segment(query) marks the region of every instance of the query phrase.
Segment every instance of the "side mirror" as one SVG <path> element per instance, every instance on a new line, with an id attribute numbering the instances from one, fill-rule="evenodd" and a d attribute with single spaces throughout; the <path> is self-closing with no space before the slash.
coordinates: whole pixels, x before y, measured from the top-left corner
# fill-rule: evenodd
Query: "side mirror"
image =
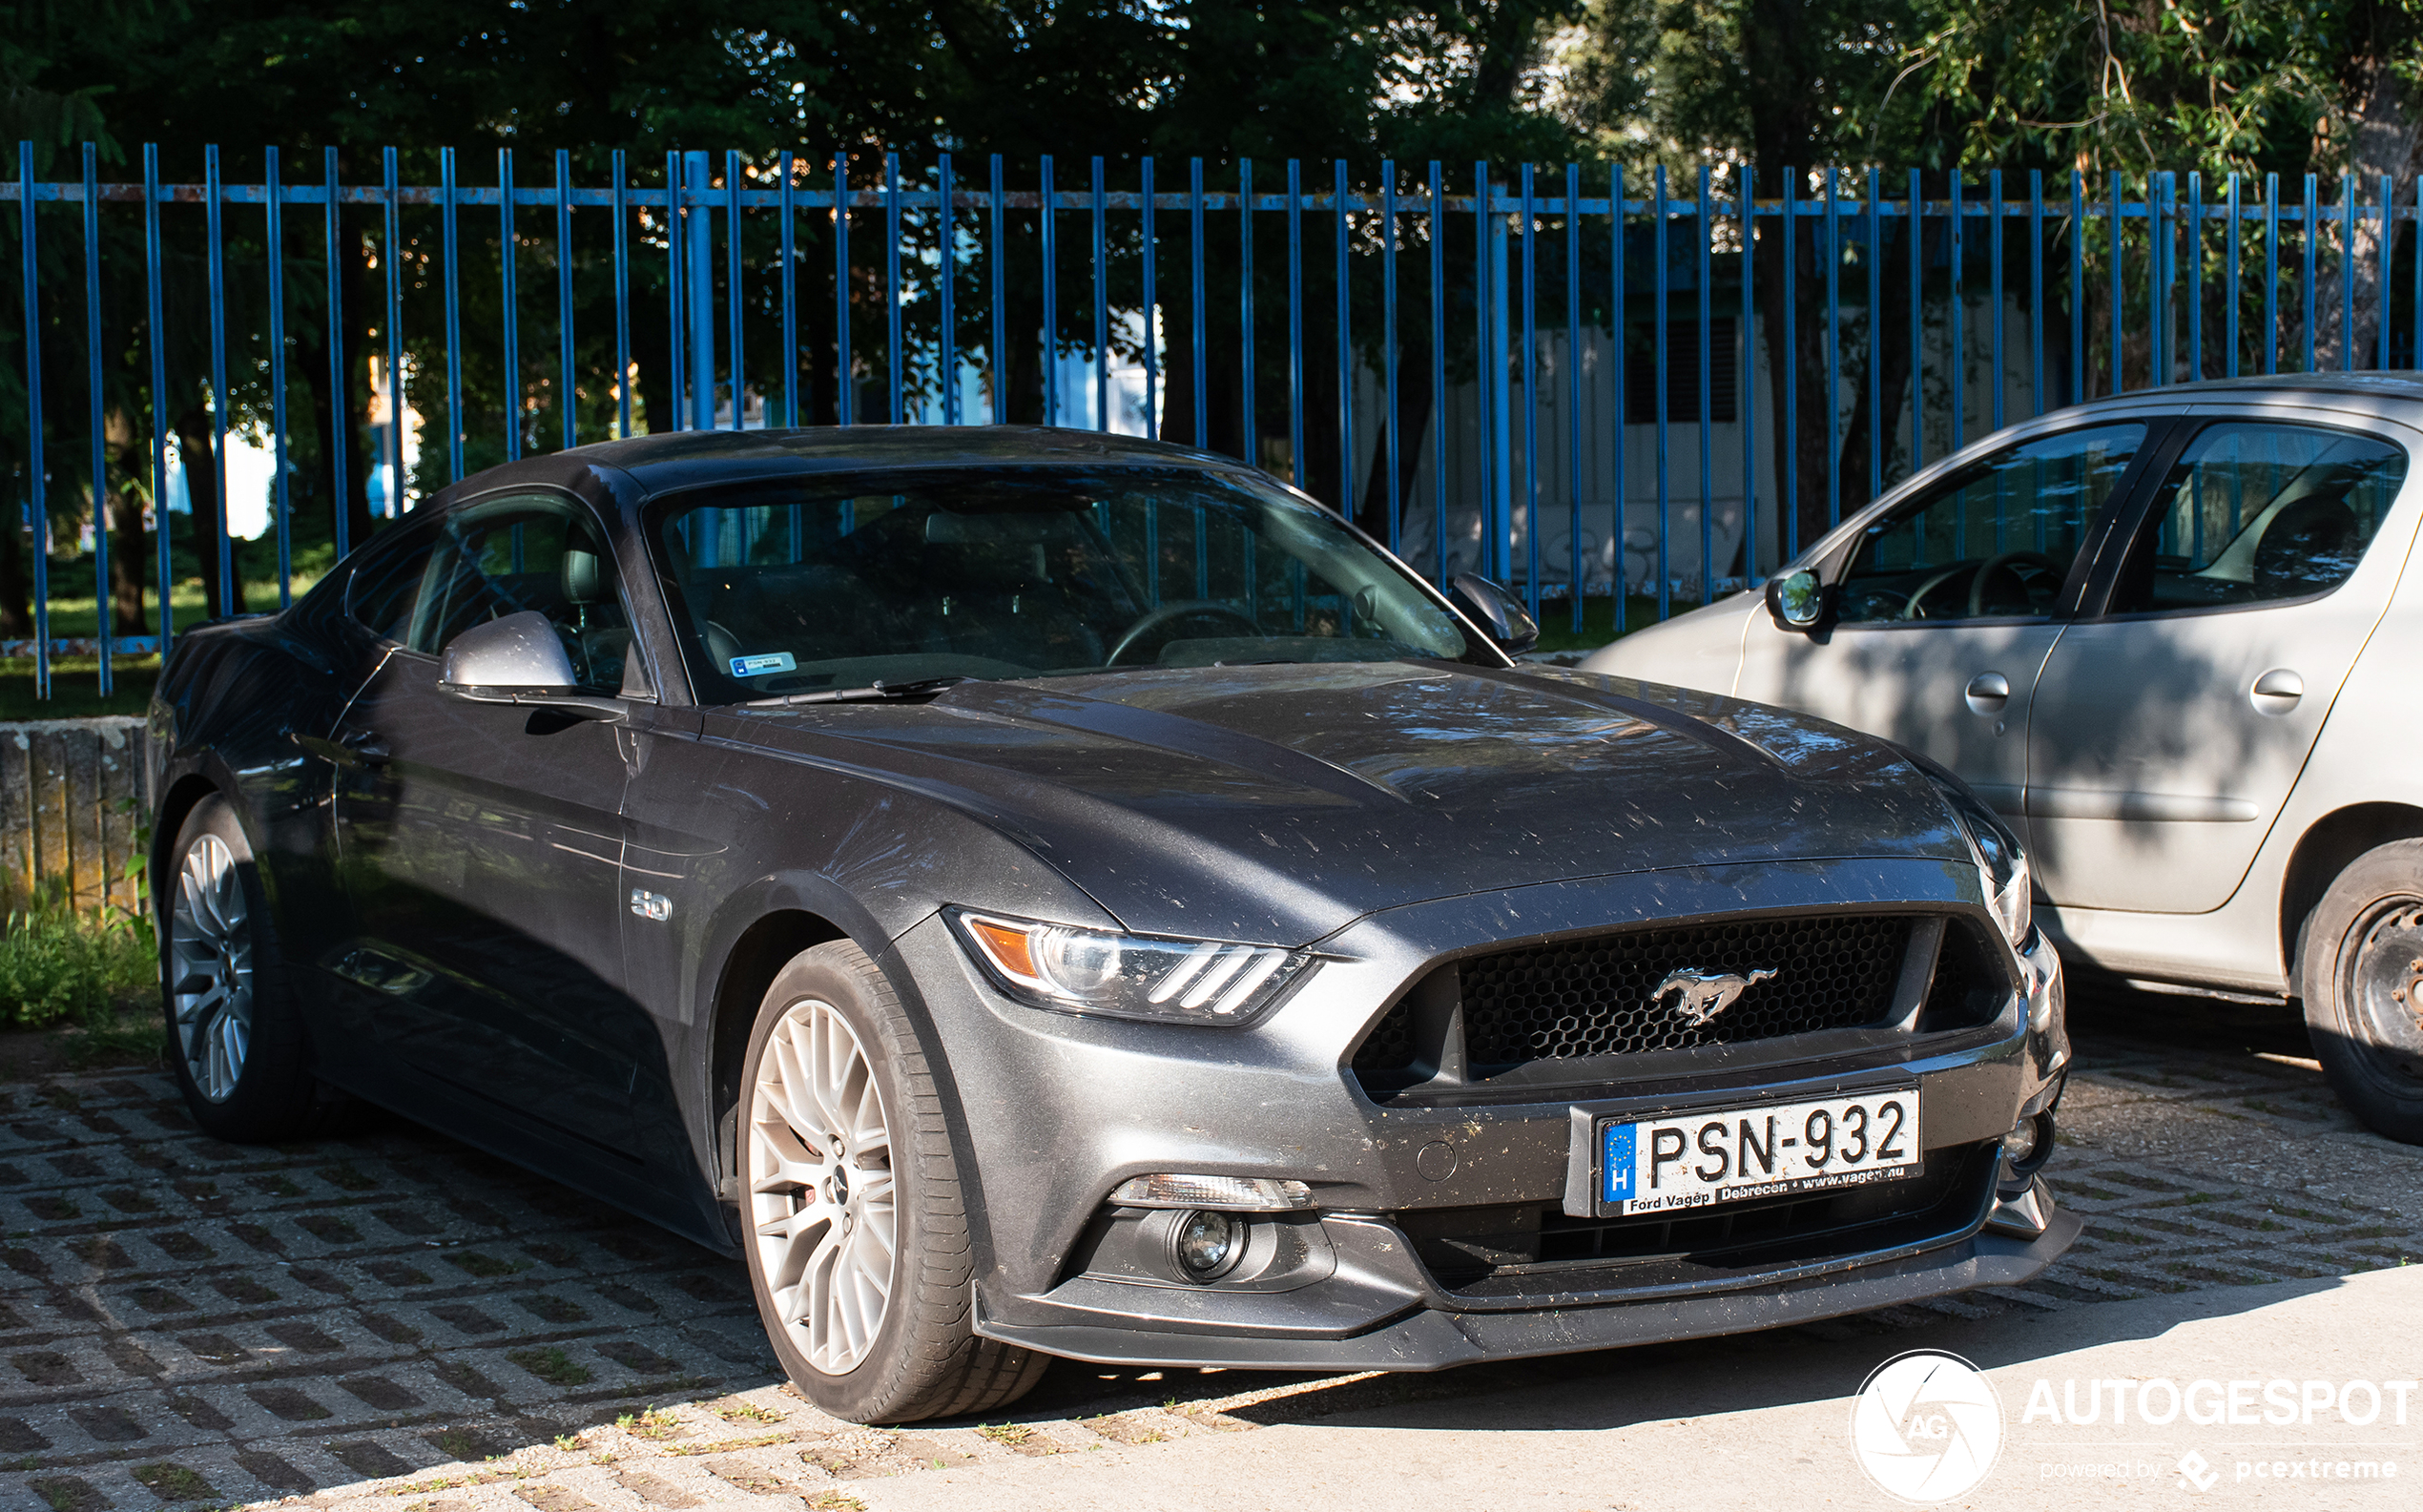
<path id="1" fill-rule="evenodd" d="M 445 647 L 440 693 L 472 702 L 541 707 L 583 718 L 620 721 L 628 712 L 618 700 L 585 693 L 577 684 L 576 673 L 551 622 L 535 611 L 507 615 L 461 632 Z"/>
<path id="2" fill-rule="evenodd" d="M 1766 601 L 1771 613 L 1779 626 L 1788 630 L 1807 632 L 1815 629 L 1827 615 L 1829 593 L 1813 571 L 1800 570 L 1768 580 L 1766 587 Z"/>
<path id="3" fill-rule="evenodd" d="M 1495 644 L 1510 653 L 1522 653 L 1536 646 L 1541 629 L 1520 598 L 1501 586 L 1478 574 L 1464 573 L 1454 578 L 1448 595 L 1454 606 L 1478 624 Z"/>

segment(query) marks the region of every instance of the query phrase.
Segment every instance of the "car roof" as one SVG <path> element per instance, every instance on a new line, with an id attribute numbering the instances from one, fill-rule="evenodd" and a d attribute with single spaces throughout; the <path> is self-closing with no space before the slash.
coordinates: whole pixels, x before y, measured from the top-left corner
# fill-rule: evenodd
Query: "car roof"
<path id="1" fill-rule="evenodd" d="M 2423 404 L 2423 370 L 2376 370 L 2357 372 L 2288 373 L 2200 381 L 2132 391 L 2099 399 L 2078 407 L 2099 408 L 2115 404 L 2140 404 L 2164 401 L 2185 404 L 2203 399 L 2246 399 L 2275 395 L 2308 403 L 2332 397 L 2362 402 L 2358 407 L 2375 411 L 2384 402 Z"/>
<path id="2" fill-rule="evenodd" d="M 885 469 L 1029 465 L 1173 465 L 1234 469 L 1242 466 L 1235 459 L 1187 446 L 1092 430 L 1035 425 L 865 425 L 772 429 L 679 431 L 595 444 L 555 455 L 613 467 L 627 474 L 648 495 L 737 478 Z"/>

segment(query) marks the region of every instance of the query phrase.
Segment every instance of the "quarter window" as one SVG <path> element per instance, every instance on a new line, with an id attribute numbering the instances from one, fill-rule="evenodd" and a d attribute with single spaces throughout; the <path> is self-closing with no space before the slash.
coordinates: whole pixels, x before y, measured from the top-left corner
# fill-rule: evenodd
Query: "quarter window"
<path id="1" fill-rule="evenodd" d="M 2129 422 L 2046 437 L 2001 451 L 1873 524 L 1859 541 L 1838 588 L 1836 616 L 1846 622 L 2046 617 L 2051 613 L 2082 541 L 2146 436 L 2144 425 Z"/>
<path id="2" fill-rule="evenodd" d="M 2229 422 L 2211 425 L 2196 436 L 2162 482 L 2115 590 L 2110 612 L 2145 612 L 2253 604 L 2311 596 L 2333 590 L 2352 572 L 2397 496 L 2408 464 L 2402 448 L 2376 437 L 2307 425 Z"/>

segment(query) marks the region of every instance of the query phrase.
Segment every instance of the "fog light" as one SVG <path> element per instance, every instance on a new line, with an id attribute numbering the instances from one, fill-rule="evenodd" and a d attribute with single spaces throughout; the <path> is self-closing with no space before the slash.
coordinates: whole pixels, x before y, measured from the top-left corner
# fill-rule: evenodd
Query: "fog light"
<path id="1" fill-rule="evenodd" d="M 1110 1203 L 1133 1208 L 1191 1209 L 1231 1212 L 1278 1212 L 1308 1209 L 1315 1204 L 1308 1185 L 1294 1180 L 1165 1173 L 1134 1177 L 1121 1184 L 1109 1195 Z"/>
<path id="2" fill-rule="evenodd" d="M 2049 1160 L 2053 1149 L 2054 1133 L 2052 1115 L 2049 1110 L 2021 1118 L 2002 1140 L 2002 1157 L 2007 1170 L 2015 1177 L 2030 1176 Z"/>
<path id="3" fill-rule="evenodd" d="M 1177 1264 L 1190 1280 L 1212 1281 L 1233 1266 L 1243 1247 L 1244 1224 L 1222 1212 L 1198 1211 L 1186 1213 L 1178 1222 L 1173 1238 L 1173 1250 Z"/>

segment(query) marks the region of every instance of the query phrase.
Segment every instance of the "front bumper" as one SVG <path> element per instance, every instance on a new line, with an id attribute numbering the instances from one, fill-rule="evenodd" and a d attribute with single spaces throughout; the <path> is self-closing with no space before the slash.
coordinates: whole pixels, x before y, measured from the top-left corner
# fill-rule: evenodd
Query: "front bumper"
<path id="1" fill-rule="evenodd" d="M 1761 1329 L 2030 1278 L 2066 1248 L 2079 1230 L 2037 1181 L 2012 1181 L 1998 1165 L 1998 1141 L 2021 1116 L 2054 1102 L 2068 1060 L 2058 963 L 2041 939 L 2007 961 L 2014 987 L 2000 1016 L 1978 1028 L 1814 1055 L 1782 1041 L 1731 1046 L 1724 1056 L 1600 1084 L 1403 1104 L 1374 1102 L 1344 1066 L 1366 1027 L 1439 957 L 1477 943 L 1775 909 L 1821 910 L 1844 896 L 1950 910 L 1977 910 L 1973 869 L 1907 860 L 1725 867 L 1535 887 L 1374 915 L 1321 944 L 1332 959 L 1266 1022 L 1245 1032 L 1095 1020 L 1037 1011 L 994 993 L 937 919 L 898 940 L 895 972 L 912 983 L 946 1065 L 955 1147 L 982 1256 L 976 1292 L 979 1333 L 1049 1353 L 1108 1363 L 1413 1369 Z M 1912 1081 L 1920 1088 L 1923 1152 L 1966 1174 L 1925 1219 L 1785 1254 L 1771 1247 L 1742 1264 L 1623 1261 L 1509 1266 L 1484 1284 L 1440 1274 L 1408 1231 L 1468 1211 L 1553 1212 L 1565 1203 L 1576 1113 L 1672 1110 L 1828 1096 Z M 1153 1170 L 1297 1179 L 1313 1187 L 1319 1212 L 1297 1221 L 1298 1258 L 1235 1281 L 1191 1286 L 1101 1260 L 1111 1189 Z"/>

